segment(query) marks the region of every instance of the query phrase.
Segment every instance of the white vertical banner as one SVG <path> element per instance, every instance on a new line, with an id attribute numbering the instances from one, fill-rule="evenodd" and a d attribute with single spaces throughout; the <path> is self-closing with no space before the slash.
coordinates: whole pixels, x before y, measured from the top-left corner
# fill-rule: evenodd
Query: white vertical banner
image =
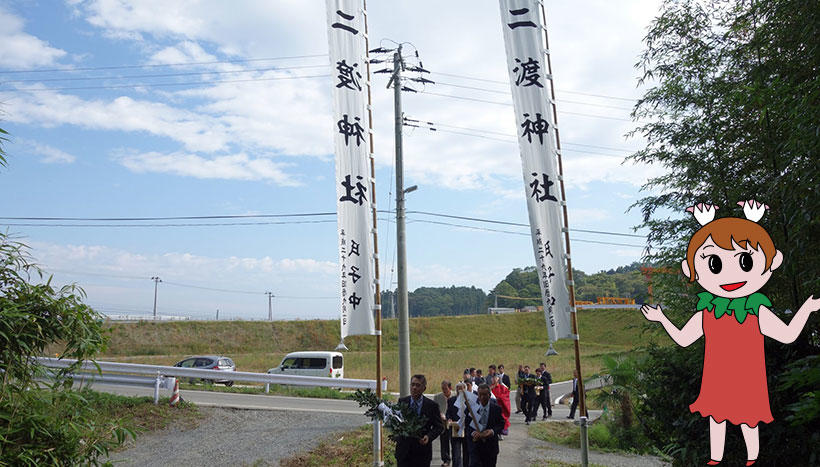
<path id="1" fill-rule="evenodd" d="M 550 85 L 545 56 L 549 51 L 545 49 L 545 26 L 542 21 L 542 2 L 538 0 L 499 0 L 503 34 L 512 93 L 531 231 L 547 329 L 550 343 L 558 339 L 571 337 L 570 308 L 564 245 L 562 233 L 562 211 L 565 200 L 561 199 L 560 185 L 558 181 L 556 133 L 550 98 Z"/>
<path id="2" fill-rule="evenodd" d="M 370 162 L 370 124 L 367 106 L 369 89 L 365 32 L 366 14 L 362 0 L 326 0 L 330 64 L 332 69 L 333 125 L 334 145 L 336 161 L 336 185 L 338 232 L 340 260 L 341 322 L 341 335 L 375 335 L 374 315 L 375 295 L 372 211 L 372 186 Z"/>

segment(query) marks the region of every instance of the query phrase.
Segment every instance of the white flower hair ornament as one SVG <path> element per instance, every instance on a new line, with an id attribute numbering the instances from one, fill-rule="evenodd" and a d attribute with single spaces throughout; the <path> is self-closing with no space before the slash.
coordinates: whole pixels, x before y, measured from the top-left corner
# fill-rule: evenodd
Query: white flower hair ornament
<path id="1" fill-rule="evenodd" d="M 743 207 L 744 214 L 747 219 L 753 222 L 758 222 L 764 215 L 766 210 L 770 209 L 769 206 L 754 200 L 747 200 L 736 202 L 739 206 Z"/>
<path id="2" fill-rule="evenodd" d="M 686 211 L 692 213 L 700 225 L 705 225 L 714 219 L 716 212 L 716 210 L 720 208 L 716 205 L 697 203 L 696 205 L 686 208 Z"/>

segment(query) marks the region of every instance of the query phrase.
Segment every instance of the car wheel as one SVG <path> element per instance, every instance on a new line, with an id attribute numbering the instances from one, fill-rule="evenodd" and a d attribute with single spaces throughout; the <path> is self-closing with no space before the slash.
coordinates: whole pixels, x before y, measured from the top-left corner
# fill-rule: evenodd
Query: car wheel
<path id="1" fill-rule="evenodd" d="M 226 387 L 230 387 L 233 386 L 234 382 L 235 381 L 228 381 L 224 383 Z"/>

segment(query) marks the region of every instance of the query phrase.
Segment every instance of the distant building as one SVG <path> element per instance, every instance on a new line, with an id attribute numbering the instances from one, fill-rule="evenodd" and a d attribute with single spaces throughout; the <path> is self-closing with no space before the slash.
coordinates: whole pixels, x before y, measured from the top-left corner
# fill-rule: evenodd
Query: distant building
<path id="1" fill-rule="evenodd" d="M 491 314 L 500 314 L 513 313 L 517 310 L 513 308 L 505 308 L 497 307 L 499 308 L 490 307 L 488 310 L 490 315 Z"/>

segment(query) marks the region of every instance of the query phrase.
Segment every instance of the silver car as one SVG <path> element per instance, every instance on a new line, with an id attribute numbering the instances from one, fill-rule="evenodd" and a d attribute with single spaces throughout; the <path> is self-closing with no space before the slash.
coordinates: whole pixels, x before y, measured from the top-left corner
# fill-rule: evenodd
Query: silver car
<path id="1" fill-rule="evenodd" d="M 205 355 L 201 356 L 192 356 L 174 364 L 175 367 L 218 370 L 225 371 L 236 371 L 236 366 L 232 359 L 224 356 Z M 206 382 L 224 384 L 229 387 L 233 385 L 233 380 L 203 380 L 201 381 Z M 194 382 L 192 378 L 189 382 Z"/>

